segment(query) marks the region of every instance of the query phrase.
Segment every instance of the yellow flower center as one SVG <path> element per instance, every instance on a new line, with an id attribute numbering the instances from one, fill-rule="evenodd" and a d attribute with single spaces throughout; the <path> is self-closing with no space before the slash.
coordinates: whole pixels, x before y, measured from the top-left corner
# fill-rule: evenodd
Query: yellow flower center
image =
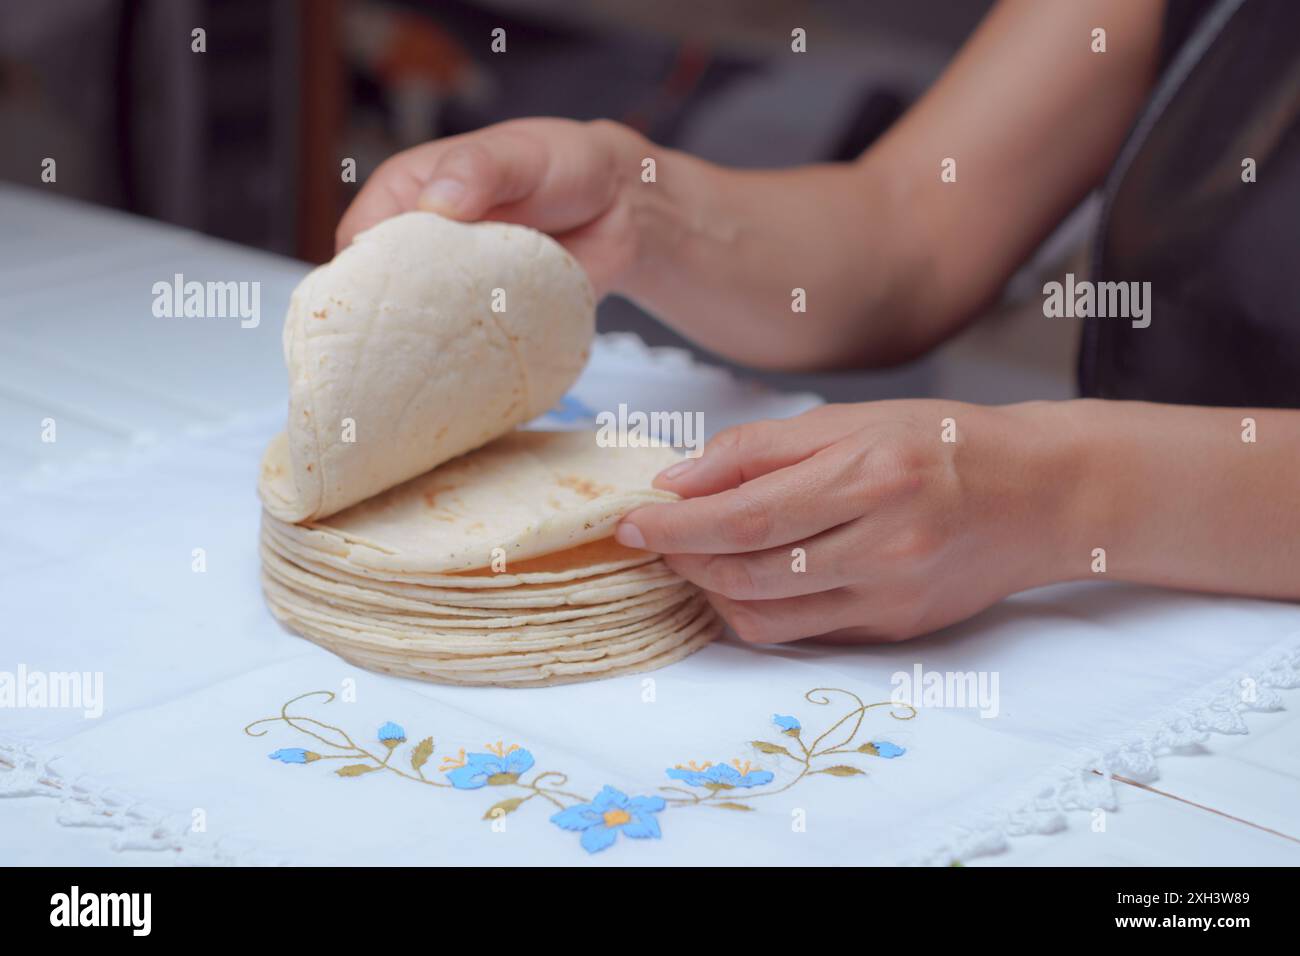
<path id="1" fill-rule="evenodd" d="M 631 816 L 625 810 L 619 809 L 614 809 L 605 812 L 603 816 L 604 824 L 610 827 L 620 826 L 630 822 Z"/>
<path id="2" fill-rule="evenodd" d="M 697 763 L 693 760 L 686 765 L 679 764 L 675 765 L 676 769 L 683 770 L 688 770 L 696 772 L 702 772 L 710 768 L 714 765 L 710 762 Z"/>
<path id="3" fill-rule="evenodd" d="M 445 771 L 462 767 L 466 765 L 466 757 L 464 748 L 460 748 L 458 755 L 454 757 L 443 756 L 440 770 Z"/>

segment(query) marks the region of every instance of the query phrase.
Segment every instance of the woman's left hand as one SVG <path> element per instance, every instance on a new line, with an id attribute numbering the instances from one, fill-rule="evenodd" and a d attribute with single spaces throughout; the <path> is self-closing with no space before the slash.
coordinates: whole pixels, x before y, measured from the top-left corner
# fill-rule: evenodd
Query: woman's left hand
<path id="1" fill-rule="evenodd" d="M 711 602 L 743 640 L 765 644 L 818 636 L 851 641 L 899 641 L 960 621 L 1013 592 L 1087 573 L 1086 552 L 1079 555 L 1060 519 L 1062 498 L 1072 476 L 1062 449 L 1064 431 L 1047 402 L 994 408 L 927 399 L 824 406 L 792 419 L 757 422 L 720 432 L 697 459 L 687 459 L 660 474 L 655 485 L 682 495 L 683 501 L 642 507 L 622 519 L 616 535 L 621 543 L 662 553 L 668 565 L 706 591 Z"/>

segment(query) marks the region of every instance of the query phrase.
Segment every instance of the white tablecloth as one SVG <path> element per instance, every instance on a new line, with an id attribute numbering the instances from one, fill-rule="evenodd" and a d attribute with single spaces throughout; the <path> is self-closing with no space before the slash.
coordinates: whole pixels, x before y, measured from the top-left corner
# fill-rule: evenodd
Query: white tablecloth
<path id="1" fill-rule="evenodd" d="M 0 798 L 0 861 L 135 861 L 655 863 L 932 861 L 972 858 L 1018 833 L 1104 828 L 1117 792 L 1098 770 L 1151 781 L 1158 757 L 1223 767 L 1222 780 L 1248 779 L 1260 796 L 1294 787 L 1300 771 L 1276 745 L 1270 769 L 1249 760 L 1195 755 L 1207 733 L 1242 733 L 1297 683 L 1300 614 L 1295 606 L 1095 584 L 1028 592 L 941 634 L 889 648 L 751 648 L 722 643 L 662 672 L 592 684 L 527 691 L 435 687 L 362 673 L 276 626 L 258 595 L 254 482 L 261 449 L 284 415 L 278 317 L 305 266 L 35 191 L 0 188 L 0 609 L 0 679 L 76 672 L 102 676 L 102 715 L 88 719 L 79 707 L 0 706 Z M 815 400 L 759 392 L 673 352 L 646 353 L 634 339 L 604 339 L 556 425 L 579 426 L 585 411 L 617 406 L 705 411 L 708 430 L 756 417 L 794 414 Z M 263 324 L 247 331 L 219 321 L 165 321 L 150 316 L 150 285 L 179 271 L 195 279 L 262 281 Z M 857 718 L 815 746 L 816 737 L 858 706 L 889 699 L 894 675 L 922 673 L 997 676 L 997 717 L 971 709 L 926 707 L 904 722 L 884 707 L 867 710 L 851 742 L 838 746 Z M 1296 862 L 1295 844 L 1189 808 L 1191 823 L 1128 804 L 1121 814 L 1158 822 L 1157 859 L 1178 863 L 1177 843 L 1209 835 L 1260 863 Z M 350 758 L 283 722 L 244 727 L 313 691 L 293 712 L 336 726 L 379 760 L 389 752 L 378 731 L 390 721 L 402 730 L 385 770 L 338 775 L 340 767 L 378 762 L 355 751 Z M 1203 802 L 1226 798 L 1263 824 L 1295 834 L 1295 800 L 1251 799 L 1224 787 Z M 114 848 L 159 852 L 113 854 L 81 827 L 107 827 Z M 495 821 L 482 819 L 493 805 L 532 796 Z M 58 419 L 58 443 L 40 442 L 43 418 Z M 416 772 L 411 757 L 427 736 L 435 749 Z M 1294 735 L 1295 724 L 1271 724 L 1270 739 Z M 501 759 L 506 778 L 473 773 Z M 63 822 L 80 842 L 61 839 L 48 820 Z M 194 548 L 204 548 L 206 571 L 192 571 Z M 1114 859 L 1123 836 L 1092 857 Z M 804 760 L 804 749 L 849 751 Z"/>
<path id="2" fill-rule="evenodd" d="M 1 754 L 17 769 L 0 777 L 8 794 L 58 796 L 61 822 L 117 827 L 117 846 L 167 848 L 161 859 L 196 862 L 613 864 L 946 862 L 998 848 L 1010 834 L 1057 829 L 1071 809 L 1093 814 L 1114 805 L 1108 771 L 1151 780 L 1160 749 L 1186 746 L 1212 732 L 1243 732 L 1245 712 L 1278 706 L 1280 691 L 1300 678 L 1300 612 L 1293 605 L 1168 593 L 1099 583 L 1031 591 L 938 635 L 896 646 L 829 649 L 808 645 L 760 650 L 725 642 L 658 673 L 538 690 L 451 688 L 369 675 L 279 628 L 262 605 L 257 578 L 255 476 L 260 453 L 283 413 L 269 412 L 21 482 L 0 496 L 8 521 L 0 534 L 0 605 L 7 609 L 4 671 L 103 674 L 102 716 L 86 718 L 85 707 L 0 709 Z M 711 429 L 740 416 L 794 413 L 812 400 L 759 393 L 670 353 L 653 358 L 631 339 L 605 341 L 561 417 L 571 426 L 588 411 L 617 406 L 703 409 Z M 890 700 L 896 674 L 972 673 L 997 680 L 996 716 L 974 707 L 922 706 L 911 720 L 896 706 L 858 707 Z M 293 698 L 296 721 L 245 725 L 277 714 Z M 412 759 L 425 737 L 434 749 L 417 770 Z M 207 569 L 194 571 L 195 548 L 203 548 Z"/>

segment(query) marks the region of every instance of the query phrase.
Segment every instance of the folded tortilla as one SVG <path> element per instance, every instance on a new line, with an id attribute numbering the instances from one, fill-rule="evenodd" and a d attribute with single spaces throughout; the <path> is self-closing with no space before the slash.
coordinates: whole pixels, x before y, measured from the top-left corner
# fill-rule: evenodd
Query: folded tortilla
<path id="1" fill-rule="evenodd" d="M 286 523 L 324 518 L 428 471 L 507 432 L 555 406 L 586 364 L 594 331 L 594 294 L 581 266 L 552 238 L 526 227 L 497 223 L 460 224 L 431 213 L 413 212 L 392 218 L 362 233 L 333 260 L 310 273 L 293 293 L 284 328 L 284 352 L 291 382 L 287 430 L 267 449 L 258 489 L 267 512 Z"/>

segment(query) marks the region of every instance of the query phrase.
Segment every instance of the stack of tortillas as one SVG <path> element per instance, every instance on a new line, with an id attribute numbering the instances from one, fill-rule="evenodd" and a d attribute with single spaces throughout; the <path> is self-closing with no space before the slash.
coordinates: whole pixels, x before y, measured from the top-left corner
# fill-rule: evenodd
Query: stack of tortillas
<path id="1" fill-rule="evenodd" d="M 515 430 L 555 405 L 585 365 L 594 328 L 593 294 L 582 270 L 561 246 L 533 229 L 494 223 L 460 224 L 426 213 L 409 213 L 362 233 L 347 250 L 306 277 L 292 297 L 283 336 L 291 383 L 288 428 L 268 447 L 261 473 L 263 587 L 271 609 L 288 627 L 359 665 L 395 674 L 451 683 L 538 686 L 646 670 L 680 659 L 714 638 L 722 626 L 700 592 L 672 572 L 655 554 L 622 548 L 610 537 L 620 517 L 642 504 L 673 498 L 649 485 L 655 474 L 677 458 L 672 449 L 597 443 L 595 433 Z"/>

